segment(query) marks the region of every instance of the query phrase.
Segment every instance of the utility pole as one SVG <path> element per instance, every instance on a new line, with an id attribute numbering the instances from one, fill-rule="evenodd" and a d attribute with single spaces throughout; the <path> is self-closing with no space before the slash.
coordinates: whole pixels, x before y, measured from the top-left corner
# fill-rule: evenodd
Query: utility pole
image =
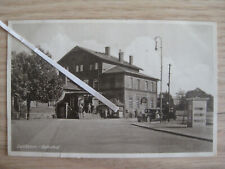
<path id="1" fill-rule="evenodd" d="M 160 123 L 162 118 L 163 113 L 162 108 L 162 89 L 163 73 L 163 61 L 162 46 L 162 38 L 159 36 L 157 36 L 154 38 L 155 42 L 155 50 L 157 51 L 159 47 L 160 49 L 160 56 L 161 62 L 160 71 L 161 69 L 160 76 Z M 160 41 L 160 45 L 158 48 L 158 39 Z"/>
<path id="2" fill-rule="evenodd" d="M 167 83 L 168 87 L 168 102 L 169 114 L 170 112 L 170 85 L 171 71 L 171 64 L 169 64 L 169 70 L 168 81 L 168 85 Z"/>

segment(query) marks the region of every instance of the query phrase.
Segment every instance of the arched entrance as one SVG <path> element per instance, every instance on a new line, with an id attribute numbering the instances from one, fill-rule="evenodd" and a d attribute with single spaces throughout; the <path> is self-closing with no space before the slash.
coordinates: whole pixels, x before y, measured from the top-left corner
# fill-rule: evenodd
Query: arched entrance
<path id="1" fill-rule="evenodd" d="M 148 107 L 148 101 L 146 97 L 142 97 L 141 100 L 141 104 L 143 108 L 147 109 Z"/>

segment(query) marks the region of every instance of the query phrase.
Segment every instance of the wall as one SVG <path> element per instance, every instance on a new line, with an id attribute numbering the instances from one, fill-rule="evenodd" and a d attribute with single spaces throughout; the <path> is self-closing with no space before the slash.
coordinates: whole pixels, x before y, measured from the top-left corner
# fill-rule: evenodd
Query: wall
<path id="1" fill-rule="evenodd" d="M 193 126 L 204 126 L 206 125 L 206 121 L 207 105 L 207 101 L 194 101 L 193 104 Z"/>
<path id="2" fill-rule="evenodd" d="M 153 93 L 157 92 L 157 82 L 152 80 L 144 79 L 146 78 L 141 78 L 130 75 L 126 75 L 125 78 L 125 88 L 144 91 L 150 92 L 154 92 Z M 139 89 L 138 86 L 138 79 L 140 83 Z M 145 82 L 149 83 L 148 84 L 148 86 L 147 88 Z"/>
<path id="3" fill-rule="evenodd" d="M 119 99 L 119 100 L 122 104 L 124 101 L 124 75 L 122 74 L 106 74 L 102 76 L 100 82 L 100 91 L 102 91 L 104 96 L 108 98 L 108 99 L 115 98 Z"/>
<path id="4" fill-rule="evenodd" d="M 107 90 L 111 90 L 124 88 L 124 76 L 121 72 L 120 74 L 103 74 L 103 76 L 101 76 L 101 81 L 100 88 L 102 91 Z"/>
<path id="5" fill-rule="evenodd" d="M 125 101 L 125 110 L 128 110 L 128 112 L 134 113 L 136 109 L 139 112 L 145 107 L 146 108 L 156 108 L 157 97 L 156 93 L 147 92 L 143 91 L 139 91 L 135 90 L 125 89 L 124 97 Z M 142 98 L 146 98 L 148 102 L 147 102 L 146 106 L 148 107 L 143 106 L 141 105 L 141 100 Z M 133 105 L 131 108 L 130 105 L 131 99 L 129 98 L 132 98 Z M 138 106 L 137 100 L 138 102 L 137 98 L 139 98 L 139 105 L 141 106 Z M 150 101 L 153 101 L 152 105 L 151 105 Z"/>
<path id="6" fill-rule="evenodd" d="M 100 74 L 101 70 L 100 71 L 101 67 L 100 60 L 86 52 L 81 50 L 77 50 L 76 52 L 71 53 L 67 55 L 66 56 L 60 63 L 63 67 L 67 68 L 68 67 L 70 71 L 83 80 L 89 80 L 89 85 L 93 86 L 93 79 L 98 79 L 98 75 Z M 80 67 L 78 72 L 77 73 L 76 68 L 77 64 L 78 66 L 83 65 L 83 71 L 80 71 Z M 95 63 L 98 63 L 98 69 L 95 69 Z M 92 70 L 90 70 L 90 65 L 93 65 Z"/>

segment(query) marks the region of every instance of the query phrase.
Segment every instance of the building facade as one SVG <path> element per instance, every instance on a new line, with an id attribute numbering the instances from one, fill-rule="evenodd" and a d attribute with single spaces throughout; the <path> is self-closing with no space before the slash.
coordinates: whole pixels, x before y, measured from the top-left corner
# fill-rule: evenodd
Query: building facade
<path id="1" fill-rule="evenodd" d="M 103 95 L 110 100 L 115 100 L 123 106 L 123 111 L 135 114 L 135 112 L 139 112 L 146 108 L 156 108 L 157 102 L 157 83 L 158 79 L 148 76 L 144 74 L 140 73 L 141 68 L 133 64 L 133 56 L 129 56 L 129 62 L 125 61 L 123 52 L 119 51 L 118 57 L 115 57 L 110 54 L 110 47 L 105 47 L 105 53 L 98 52 L 88 49 L 82 47 L 76 46 L 57 62 L 66 68 L 72 73 L 79 78 L 95 89 Z M 97 107 L 99 103 L 95 101 L 90 103 L 95 107 Z M 89 103 L 91 96 L 88 96 Z M 96 99 L 92 98 L 94 100 Z"/>

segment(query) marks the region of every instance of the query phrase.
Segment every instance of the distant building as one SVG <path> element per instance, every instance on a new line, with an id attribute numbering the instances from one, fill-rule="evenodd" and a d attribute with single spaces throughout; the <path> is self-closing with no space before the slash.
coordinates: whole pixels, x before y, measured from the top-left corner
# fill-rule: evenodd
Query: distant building
<path id="1" fill-rule="evenodd" d="M 144 108 L 156 108 L 157 102 L 157 83 L 158 79 L 148 76 L 144 74 L 140 73 L 141 68 L 133 64 L 133 56 L 129 56 L 129 62 L 124 61 L 124 55 L 122 51 L 119 52 L 118 58 L 111 55 L 110 52 L 110 47 L 105 47 L 105 53 L 98 52 L 88 49 L 82 47 L 76 46 L 58 61 L 59 64 L 66 68 L 72 73 L 102 94 L 110 100 L 117 100 L 116 102 L 123 106 L 123 112 L 129 112 L 134 114 L 135 111 L 140 112 Z M 86 105 L 90 103 L 96 108 L 100 103 L 94 98 L 90 95 L 77 90 L 77 86 L 75 91 L 72 86 L 70 91 L 67 86 L 69 83 L 70 87 L 72 83 L 67 80 L 66 79 L 64 89 L 69 93 L 73 93 L 73 97 L 77 92 L 77 95 L 84 97 L 84 102 Z"/>
<path id="2" fill-rule="evenodd" d="M 213 107 L 214 101 L 213 101 L 214 99 L 212 95 L 208 94 L 204 91 L 199 88 L 196 88 L 196 89 L 188 91 L 186 94 L 186 98 L 208 98 L 207 103 L 207 110 L 208 112 L 212 112 L 213 111 Z"/>

